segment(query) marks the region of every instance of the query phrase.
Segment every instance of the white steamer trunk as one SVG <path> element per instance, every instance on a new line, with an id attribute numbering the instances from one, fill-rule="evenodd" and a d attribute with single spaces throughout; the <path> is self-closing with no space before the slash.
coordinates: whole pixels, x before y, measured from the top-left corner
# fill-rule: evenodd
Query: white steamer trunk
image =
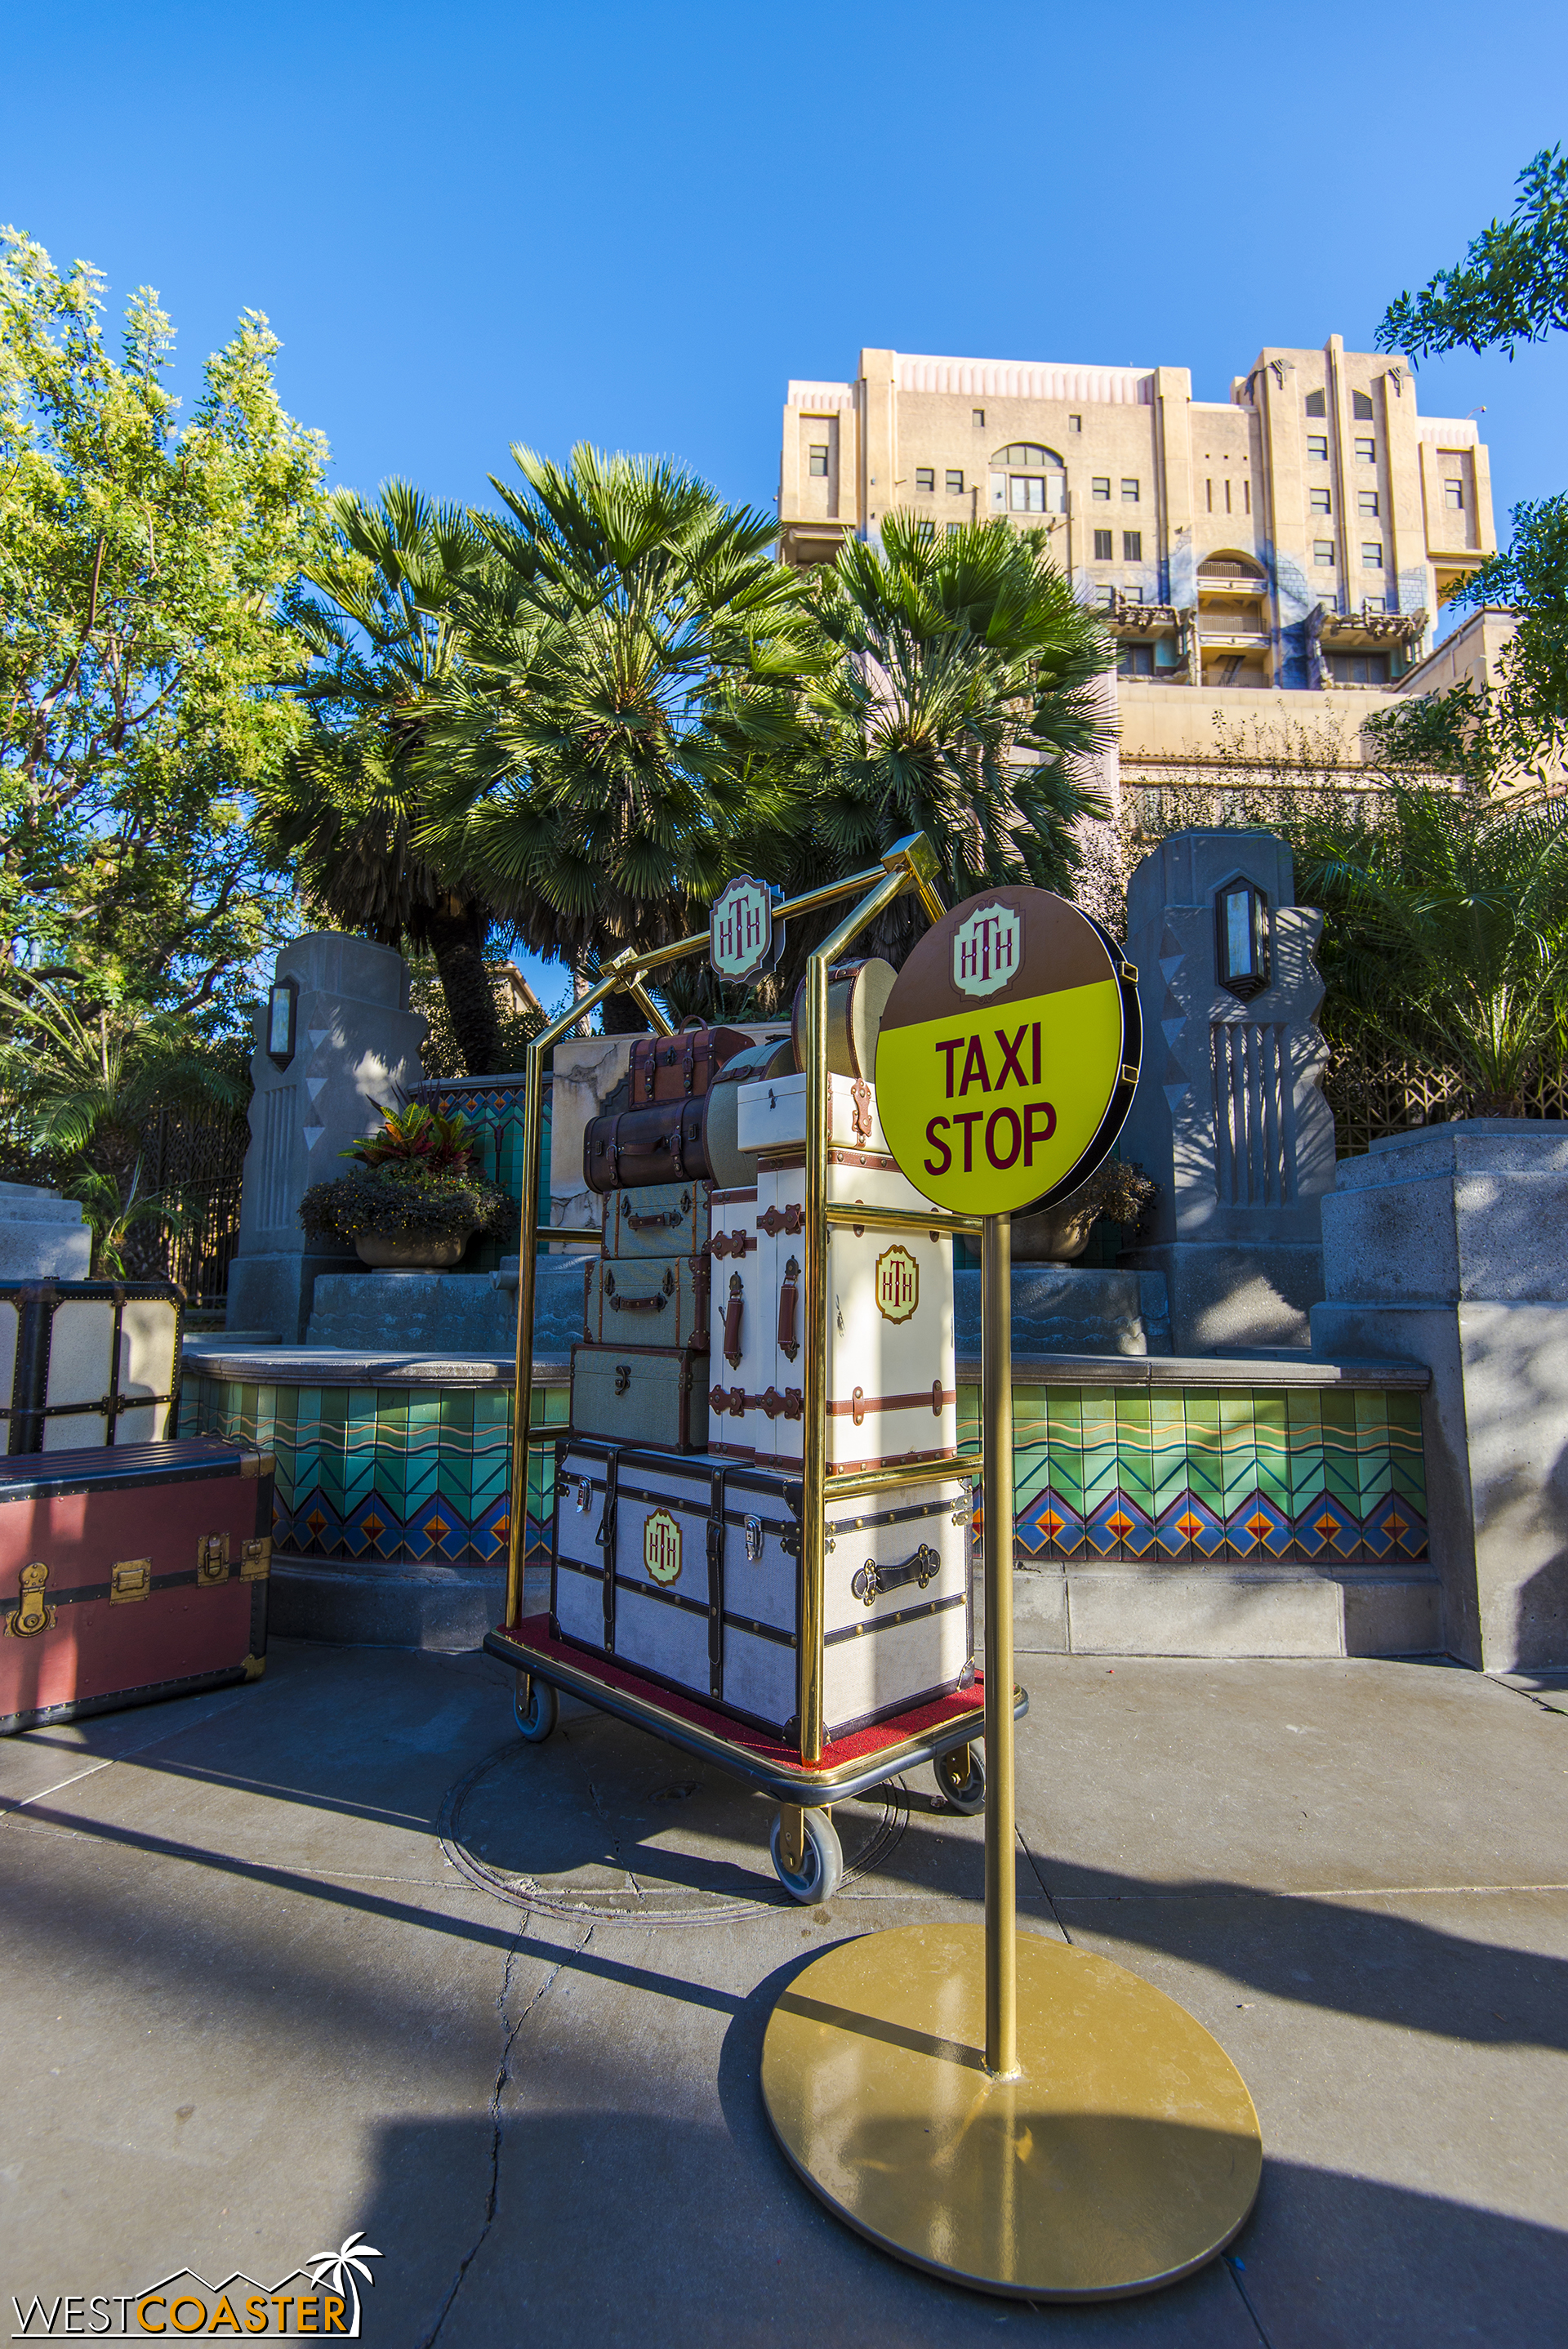
<path id="1" fill-rule="evenodd" d="M 951 1241 L 936 1228 L 892 1233 L 834 1228 L 827 1250 L 827 1460 L 829 1472 L 950 1456 L 956 1447 L 956 1374 Z M 803 1459 L 805 1077 L 799 1075 L 742 1086 L 738 1127 L 741 1147 L 758 1150 L 757 1258 L 746 1258 L 748 1370 L 755 1363 L 755 1383 L 743 1381 L 710 1353 L 710 1441 L 751 1446 L 756 1459 L 799 1468 Z M 828 1198 L 923 1212 L 929 1205 L 895 1165 L 876 1117 L 874 1087 L 830 1076 Z"/>
<path id="2" fill-rule="evenodd" d="M 784 1738 L 797 1731 L 799 1483 L 779 1470 L 717 1457 L 675 1459 L 623 1446 L 574 1440 L 563 1446 L 558 1477 L 551 1615 L 555 1634 Z M 826 1508 L 824 1595 L 824 1711 L 826 1736 L 835 1738 L 968 1683 L 974 1675 L 969 1483 L 952 1477 Z M 606 1591 L 605 1557 L 614 1569 Z"/>
<path id="3" fill-rule="evenodd" d="M 709 1448 L 719 1454 L 750 1461 L 755 1448 L 753 1427 L 743 1408 L 732 1411 L 733 1398 L 762 1393 L 772 1371 L 771 1322 L 764 1293 L 757 1217 L 757 1188 L 721 1188 L 716 1185 L 709 1191 L 710 1255 L 708 1390 Z"/>

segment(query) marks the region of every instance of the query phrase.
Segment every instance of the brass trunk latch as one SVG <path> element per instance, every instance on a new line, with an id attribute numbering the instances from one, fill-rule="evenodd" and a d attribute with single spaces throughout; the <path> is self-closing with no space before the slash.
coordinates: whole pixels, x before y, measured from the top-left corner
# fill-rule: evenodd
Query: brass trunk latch
<path id="1" fill-rule="evenodd" d="M 215 1588 L 225 1584 L 229 1578 L 229 1538 L 227 1533 L 211 1533 L 201 1538 L 198 1547 L 195 1578 L 198 1588 Z"/>
<path id="2" fill-rule="evenodd" d="M 47 1563 L 37 1561 L 24 1565 L 19 1574 L 19 1605 L 5 1618 L 5 1635 L 21 1638 L 37 1636 L 55 1627 L 57 1617 L 55 1609 L 45 1603 L 43 1595 L 50 1570 Z"/>
<path id="3" fill-rule="evenodd" d="M 119 1561 L 111 1566 L 109 1599 L 111 1605 L 143 1600 L 150 1595 L 152 1568 L 150 1557 Z"/>

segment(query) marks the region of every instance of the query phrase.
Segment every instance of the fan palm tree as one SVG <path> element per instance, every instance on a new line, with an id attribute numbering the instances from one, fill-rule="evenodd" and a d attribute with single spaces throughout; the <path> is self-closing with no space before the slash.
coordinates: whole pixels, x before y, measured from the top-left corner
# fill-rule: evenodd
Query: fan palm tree
<path id="1" fill-rule="evenodd" d="M 364 2240 L 363 2231 L 356 2230 L 345 2240 L 336 2251 L 312 2253 L 304 2264 L 316 2291 L 325 2289 L 352 2298 L 352 2313 L 346 2333 L 351 2336 L 357 2337 L 360 2311 L 358 2281 L 373 2287 L 376 2279 L 366 2261 L 386 2255 Z"/>
<path id="2" fill-rule="evenodd" d="M 1019 533 L 1001 518 L 936 534 L 925 521 L 896 512 L 882 523 L 881 545 L 849 540 L 817 578 L 817 615 L 841 659 L 809 698 L 823 746 L 822 786 L 813 810 L 813 831 L 837 862 L 867 864 L 900 835 L 923 830 L 942 855 L 948 895 L 956 901 L 988 885 L 1027 884 L 1069 892 L 1080 860 L 1074 828 L 1109 811 L 1075 769 L 1111 740 L 1096 682 L 1111 667 L 1111 644 L 1050 560 L 1044 533 Z M 916 917 L 901 905 L 880 944 L 898 956 L 897 931 Z"/>
<path id="3" fill-rule="evenodd" d="M 686 930 L 736 865 L 737 843 L 806 820 L 791 763 L 800 679 L 820 657 L 799 582 L 767 554 L 777 523 L 755 512 L 729 508 L 696 479 L 665 463 L 578 447 L 566 469 L 514 447 L 522 488 L 494 479 L 505 513 L 475 517 L 492 560 L 457 598 L 465 632 L 464 662 L 446 680 L 423 760 L 429 809 L 414 843 L 445 868 L 472 873 L 528 944 L 591 977 L 621 948 L 662 944 Z M 607 1015 L 639 1017 L 624 998 Z"/>
<path id="4" fill-rule="evenodd" d="M 385 484 L 376 504 L 342 491 L 330 501 L 327 535 L 304 574 L 316 594 L 302 591 L 290 614 L 304 657 L 289 687 L 308 712 L 309 728 L 285 770 L 260 792 L 258 830 L 273 863 L 294 870 L 302 895 L 338 924 L 395 947 L 408 943 L 433 954 L 456 1037 L 470 1074 L 499 1067 L 501 1032 L 484 955 L 494 910 L 469 875 L 437 860 L 415 843 L 425 803 L 418 761 L 431 699 L 457 673 L 461 643 L 452 610 L 453 588 L 483 564 L 483 543 L 465 509 L 433 503 L 406 481 Z"/>
<path id="5" fill-rule="evenodd" d="M 1568 1044 L 1568 806 L 1560 802 L 1523 812 L 1491 809 L 1467 796 L 1428 788 L 1398 788 L 1383 818 L 1345 819 L 1303 829 L 1295 850 L 1298 892 L 1328 915 L 1321 961 L 1334 1020 L 1381 1038 L 1393 1037 L 1416 1056 L 1446 1060 L 1461 1072 L 1470 1092 L 1471 1113 L 1483 1116 L 1523 1115 L 1525 1085 L 1534 1070 L 1560 1068 Z"/>

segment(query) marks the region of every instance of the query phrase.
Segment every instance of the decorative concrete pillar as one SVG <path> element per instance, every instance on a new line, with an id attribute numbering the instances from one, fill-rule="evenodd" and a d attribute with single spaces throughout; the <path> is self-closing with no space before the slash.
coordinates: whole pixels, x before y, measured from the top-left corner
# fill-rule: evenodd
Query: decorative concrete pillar
<path id="1" fill-rule="evenodd" d="M 1432 1375 L 1423 1412 L 1430 1552 L 1442 1581 L 1445 1647 L 1467 1662 L 1499 1671 L 1568 1662 L 1568 1131 L 1556 1121 L 1469 1120 L 1421 1129 L 1375 1142 L 1368 1156 L 1341 1162 L 1336 1190 L 1322 1209 L 1326 1299 L 1311 1314 L 1316 1352 L 1425 1362 Z"/>
<path id="2" fill-rule="evenodd" d="M 1171 835 L 1138 866 L 1129 885 L 1127 953 L 1137 967 L 1145 1034 L 1140 1080 L 1119 1148 L 1161 1186 L 1145 1242 L 1123 1261 L 1166 1276 L 1177 1355 L 1309 1345 L 1309 1309 L 1322 1296 L 1320 1202 L 1335 1183 L 1334 1120 L 1321 1092 L 1327 1050 L 1315 1020 L 1324 990 L 1313 958 L 1323 916 L 1295 905 L 1291 849 L 1269 832 L 1191 830 Z"/>
<path id="3" fill-rule="evenodd" d="M 92 1236 L 79 1203 L 46 1187 L 0 1182 L 0 1282 L 32 1281 L 46 1278 L 67 1280 L 87 1278 L 90 1272 Z"/>
<path id="4" fill-rule="evenodd" d="M 230 1271 L 227 1327 L 296 1343 L 305 1334 L 317 1272 L 345 1269 L 357 1260 L 349 1247 L 306 1238 L 298 1222 L 297 1206 L 305 1188 L 349 1171 L 338 1154 L 379 1125 L 377 1103 L 390 1103 L 421 1079 L 419 1049 L 428 1023 L 409 1009 L 408 974 L 401 954 L 362 938 L 325 932 L 306 934 L 277 955 L 274 985 L 258 1017 L 249 1144 L 242 1180 L 239 1254 Z"/>

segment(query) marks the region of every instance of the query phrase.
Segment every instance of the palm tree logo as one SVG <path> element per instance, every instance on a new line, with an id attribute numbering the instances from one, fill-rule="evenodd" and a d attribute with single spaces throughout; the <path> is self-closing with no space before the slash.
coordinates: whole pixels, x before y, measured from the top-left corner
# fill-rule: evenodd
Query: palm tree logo
<path id="1" fill-rule="evenodd" d="M 385 2256 L 379 2250 L 364 2241 L 361 2230 L 354 2230 L 335 2252 L 313 2253 L 304 2264 L 309 2270 L 313 2285 L 318 2290 L 324 2289 L 348 2295 L 352 2299 L 353 2318 L 347 2329 L 350 2337 L 358 2337 L 360 2305 L 356 2279 L 361 2276 L 367 2285 L 373 2285 L 376 2280 L 366 2261 Z"/>

